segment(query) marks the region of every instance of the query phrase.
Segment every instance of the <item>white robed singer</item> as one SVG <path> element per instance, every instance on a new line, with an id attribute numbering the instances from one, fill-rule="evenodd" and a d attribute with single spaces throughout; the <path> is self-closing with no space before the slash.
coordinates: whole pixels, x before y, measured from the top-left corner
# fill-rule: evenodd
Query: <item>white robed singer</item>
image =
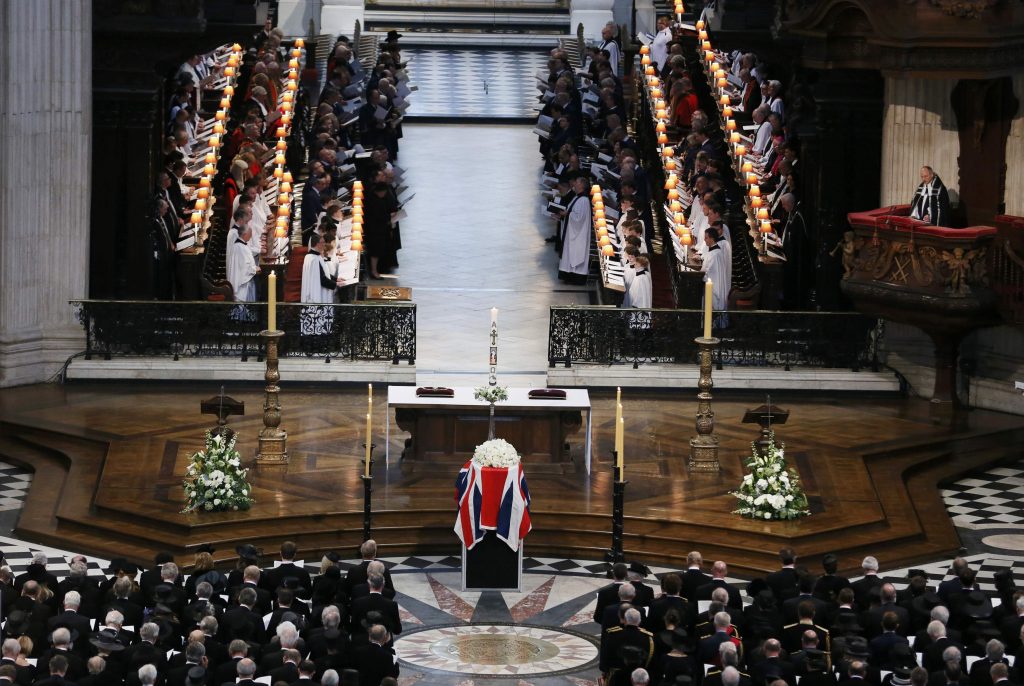
<path id="1" fill-rule="evenodd" d="M 562 252 L 559 264 L 559 273 L 587 276 L 589 269 L 590 245 L 592 231 L 593 231 L 590 199 L 586 191 L 586 180 L 582 177 L 578 177 L 575 181 L 577 194 L 566 210 L 564 221 Z"/>
<path id="2" fill-rule="evenodd" d="M 629 308 L 650 309 L 652 306 L 652 282 L 650 272 L 648 266 L 640 267 L 638 266 L 630 283 L 628 291 L 629 301 Z"/>
<path id="3" fill-rule="evenodd" d="M 226 263 L 227 279 L 231 284 L 235 300 L 239 302 L 252 302 L 256 300 L 256 285 L 254 278 L 259 271 L 252 252 L 248 244 L 251 234 L 251 229 L 247 226 L 239 227 L 239 232 L 229 244 L 226 257 Z"/>
<path id="4" fill-rule="evenodd" d="M 728 304 L 728 296 L 731 285 L 726 262 L 726 253 L 716 239 L 716 232 L 715 228 L 709 228 L 705 233 L 705 239 L 708 244 L 708 250 L 704 258 L 702 269 L 704 276 L 704 282 L 712 281 L 712 309 L 716 311 L 726 311 Z"/>
<path id="5" fill-rule="evenodd" d="M 323 244 L 318 234 L 313 234 L 310 240 L 309 252 L 304 256 L 301 289 L 301 303 L 333 303 L 337 285 L 333 265 L 324 258 L 319 252 Z M 331 332 L 333 325 L 333 308 L 328 306 L 308 306 L 302 308 L 300 315 L 300 331 L 302 335 L 323 335 Z"/>

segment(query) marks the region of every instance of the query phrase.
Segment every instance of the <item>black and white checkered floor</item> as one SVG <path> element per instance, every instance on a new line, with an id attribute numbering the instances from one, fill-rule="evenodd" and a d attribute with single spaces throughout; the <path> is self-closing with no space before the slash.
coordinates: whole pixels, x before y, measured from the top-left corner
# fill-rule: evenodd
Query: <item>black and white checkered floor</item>
<path id="1" fill-rule="evenodd" d="M 1024 459 L 1014 465 L 994 468 L 948 485 L 942 492 L 948 508 L 965 541 L 971 566 L 978 570 L 978 580 L 982 590 L 994 590 L 993 577 L 996 572 L 1009 568 L 1014 569 L 1014 576 L 1024 581 L 1024 545 L 1018 548 L 993 546 L 989 539 L 1005 542 L 1015 537 L 1024 544 L 1024 537 L 1018 535 L 1024 524 L 1024 507 L 1018 499 L 1024 491 Z M 33 553 L 40 551 L 47 553 L 50 571 L 59 577 L 65 575 L 74 552 L 34 544 L 0 535 L 0 551 L 15 574 L 21 573 L 29 565 Z M 586 577 L 604 577 L 605 565 L 598 561 L 524 557 L 524 571 L 528 574 Z M 0 510 L 17 516 L 32 478 L 31 472 L 0 461 Z M 452 556 L 409 556 L 386 558 L 385 562 L 393 573 L 412 574 L 434 574 L 456 571 L 460 565 L 460 558 Z M 949 559 L 913 566 L 925 571 L 933 584 L 943 580 L 949 572 Z M 881 574 L 901 588 L 906 585 L 908 569 L 886 569 Z M 90 574 L 100 575 L 107 566 L 107 560 L 89 558 Z M 994 535 L 980 538 L 965 535 L 979 529 Z M 652 567 L 654 574 L 673 571 L 667 568 Z M 306 566 L 313 572 L 318 571 L 318 563 L 310 563 Z M 13 523 L 0 533 L 10 534 Z"/>
<path id="2" fill-rule="evenodd" d="M 406 118 L 481 119 L 535 119 L 538 106 L 534 75 L 538 69 L 546 67 L 547 54 L 541 51 L 515 50 L 405 48 L 402 52 L 403 59 L 409 61 L 410 80 L 420 88 L 410 99 L 410 107 L 406 114 Z"/>

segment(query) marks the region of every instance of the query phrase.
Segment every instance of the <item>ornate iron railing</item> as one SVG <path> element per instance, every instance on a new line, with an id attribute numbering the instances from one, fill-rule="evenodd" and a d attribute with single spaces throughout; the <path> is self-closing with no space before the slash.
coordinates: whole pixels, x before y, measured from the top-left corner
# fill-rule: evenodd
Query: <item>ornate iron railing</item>
<path id="1" fill-rule="evenodd" d="M 264 346 L 259 332 L 266 328 L 267 307 L 265 303 L 240 304 L 236 302 L 72 300 L 86 333 L 86 357 L 100 356 L 106 359 L 124 356 L 216 357 L 263 358 Z M 282 303 L 277 308 L 278 328 L 286 332 L 279 345 L 279 356 L 371 361 L 378 360 L 414 364 L 416 355 L 416 304 L 396 303 L 309 305 Z"/>
<path id="2" fill-rule="evenodd" d="M 878 320 L 856 313 L 756 311 L 729 311 L 727 327 L 716 326 L 714 333 L 722 341 L 713 354 L 716 366 L 791 367 L 847 368 L 857 370 L 867 367 L 877 370 Z M 702 331 L 702 312 L 698 310 L 646 309 L 622 309 L 611 307 L 572 306 L 550 308 L 548 359 L 550 368 L 563 363 L 567 368 L 574 363 L 613 364 L 632 364 L 634 369 L 645 363 L 674 364 L 697 364 L 697 346 L 692 342 Z"/>

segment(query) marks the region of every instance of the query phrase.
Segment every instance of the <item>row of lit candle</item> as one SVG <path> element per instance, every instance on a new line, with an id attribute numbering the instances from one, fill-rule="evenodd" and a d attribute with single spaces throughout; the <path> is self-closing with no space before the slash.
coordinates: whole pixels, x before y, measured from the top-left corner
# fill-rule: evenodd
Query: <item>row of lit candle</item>
<path id="1" fill-rule="evenodd" d="M 215 113 L 212 134 L 209 139 L 209 150 L 205 155 L 203 160 L 204 164 L 200 178 L 194 207 L 190 217 L 190 226 L 198 234 L 209 218 L 215 202 L 212 187 L 212 181 L 217 172 L 217 165 L 226 129 L 227 115 L 234 92 L 242 51 L 241 45 L 235 43 L 231 48 L 222 73 L 226 81 L 221 97 L 219 110 Z"/>
<path id="2" fill-rule="evenodd" d="M 611 243 L 605 212 L 604 203 L 601 186 L 595 183 L 591 188 L 591 202 L 593 222 L 597 244 L 603 258 L 606 259 L 614 255 L 614 249 Z"/>
<path id="3" fill-rule="evenodd" d="M 294 109 L 298 88 L 298 79 L 300 64 L 304 49 L 304 40 L 300 38 L 295 40 L 290 56 L 286 75 L 278 108 L 279 115 L 275 132 L 276 141 L 273 162 L 273 175 L 279 184 L 277 202 L 278 207 L 274 233 L 275 240 L 287 237 L 290 231 L 292 205 L 294 198 L 292 185 L 293 181 L 292 174 L 286 169 L 287 157 L 287 140 L 290 134 L 294 115 Z"/>

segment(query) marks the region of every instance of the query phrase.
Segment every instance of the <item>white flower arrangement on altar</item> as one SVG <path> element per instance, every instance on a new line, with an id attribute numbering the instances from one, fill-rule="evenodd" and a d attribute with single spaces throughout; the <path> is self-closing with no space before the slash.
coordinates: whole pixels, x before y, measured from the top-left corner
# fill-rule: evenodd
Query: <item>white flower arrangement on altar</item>
<path id="1" fill-rule="evenodd" d="M 808 500 L 800 484 L 799 476 L 794 469 L 787 469 L 784 454 L 784 444 L 776 446 L 773 433 L 770 442 L 764 456 L 759 453 L 756 444 L 752 444 L 752 456 L 744 463 L 751 472 L 745 475 L 738 490 L 730 493 L 739 500 L 739 506 L 734 513 L 758 519 L 771 520 L 793 519 L 810 514 Z"/>
<path id="2" fill-rule="evenodd" d="M 518 466 L 521 459 L 515 448 L 509 443 L 503 439 L 491 439 L 477 446 L 472 457 L 473 464 L 483 467 L 508 468 Z"/>
<path id="3" fill-rule="evenodd" d="M 478 400 L 483 400 L 492 404 L 500 401 L 504 401 L 508 400 L 508 394 L 507 387 L 501 386 L 482 386 L 474 389 L 474 398 Z"/>
<path id="4" fill-rule="evenodd" d="M 233 436 L 228 441 L 221 435 L 213 435 L 207 431 L 205 449 L 194 453 L 186 473 L 187 477 L 183 484 L 186 500 L 186 506 L 183 513 L 200 510 L 207 511 L 227 511 L 248 510 L 254 501 L 251 495 L 251 488 L 246 479 L 248 469 L 241 468 L 241 456 L 234 448 L 237 439 Z"/>

